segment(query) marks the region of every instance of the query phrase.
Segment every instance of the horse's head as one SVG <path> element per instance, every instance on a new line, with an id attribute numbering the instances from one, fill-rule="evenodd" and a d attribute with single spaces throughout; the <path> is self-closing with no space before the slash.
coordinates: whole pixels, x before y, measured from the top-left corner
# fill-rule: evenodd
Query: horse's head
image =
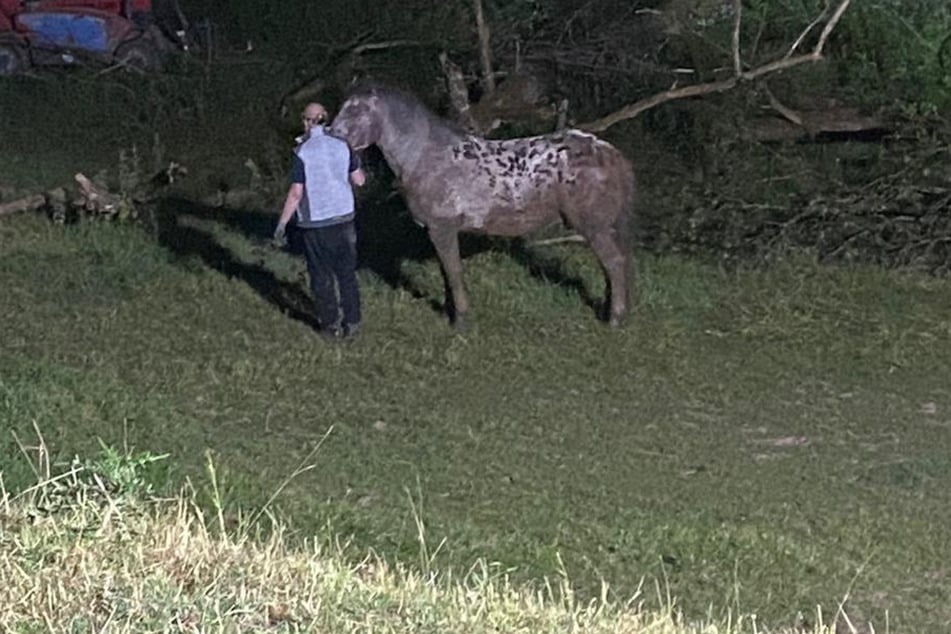
<path id="1" fill-rule="evenodd" d="M 330 129 L 332 134 L 347 141 L 350 146 L 358 151 L 379 142 L 382 131 L 382 119 L 380 97 L 373 91 L 366 91 L 353 94 L 347 99 L 334 119 Z"/>

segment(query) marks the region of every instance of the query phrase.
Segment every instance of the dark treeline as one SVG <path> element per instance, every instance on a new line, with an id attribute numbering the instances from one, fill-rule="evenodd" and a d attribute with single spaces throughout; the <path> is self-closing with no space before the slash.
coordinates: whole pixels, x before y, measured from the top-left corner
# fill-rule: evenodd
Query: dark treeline
<path id="1" fill-rule="evenodd" d="M 612 125 L 605 134 L 635 160 L 644 193 L 640 244 L 655 249 L 711 252 L 746 257 L 788 246 L 817 249 L 820 257 L 857 258 L 888 264 L 923 264 L 932 271 L 948 270 L 950 254 L 943 239 L 947 223 L 941 208 L 951 187 L 951 176 L 928 166 L 947 154 L 951 105 L 951 5 L 943 0 L 866 0 L 851 2 L 826 43 L 821 63 L 808 63 L 737 85 L 729 91 L 670 101 Z M 476 108 L 485 106 L 484 121 L 503 121 L 488 132 L 500 137 L 550 130 L 561 103 L 569 124 L 584 124 L 664 90 L 730 78 L 736 66 L 734 35 L 738 3 L 733 0 L 485 0 L 290 0 L 265 4 L 244 0 L 182 0 L 183 9 L 194 18 L 207 17 L 214 25 L 217 47 L 224 53 L 253 49 L 253 55 L 282 69 L 280 91 L 305 98 L 317 93 L 333 107 L 352 80 L 370 76 L 409 88 L 445 116 L 453 115 L 453 93 L 439 55 L 445 54 L 462 79 L 466 96 Z M 837 2 L 818 0 L 743 0 L 738 42 L 741 67 L 749 69 L 812 49 Z M 486 98 L 485 51 L 498 87 L 495 102 Z M 480 43 L 475 8 L 481 3 L 487 28 Z M 519 93 L 506 81 L 516 75 L 533 79 Z M 907 217 L 910 208 L 916 220 L 895 226 L 895 217 Z"/>
<path id="2" fill-rule="evenodd" d="M 556 75 L 562 89 L 597 102 L 589 105 L 609 108 L 672 83 L 708 79 L 730 67 L 730 41 L 734 8 L 731 0 L 483 0 L 497 72 L 511 72 L 517 63 L 541 65 Z M 292 0 L 264 3 L 247 0 L 182 0 L 188 15 L 212 19 L 221 42 L 243 47 L 249 42 L 272 55 L 317 65 L 330 53 L 372 41 L 411 40 L 430 52 L 446 50 L 473 76 L 478 68 L 478 45 L 472 0 Z M 917 112 L 941 111 L 951 105 L 951 5 L 941 0 L 868 0 L 850 5 L 829 46 L 831 81 L 837 89 L 868 105 L 900 104 Z M 743 58 L 751 66 L 782 54 L 811 21 L 820 16 L 826 3 L 819 0 L 746 0 L 743 4 Z M 676 74 L 676 70 L 690 69 L 690 75 Z M 437 69 L 434 53 L 429 68 Z"/>

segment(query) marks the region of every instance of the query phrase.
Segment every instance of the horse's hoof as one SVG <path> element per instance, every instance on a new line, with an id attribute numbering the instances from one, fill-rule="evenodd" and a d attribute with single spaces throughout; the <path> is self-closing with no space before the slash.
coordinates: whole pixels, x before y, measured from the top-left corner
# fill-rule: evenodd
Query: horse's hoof
<path id="1" fill-rule="evenodd" d="M 464 316 L 460 316 L 456 315 L 451 321 L 451 326 L 454 332 L 459 333 L 463 333 L 468 331 L 469 327 L 469 322 Z"/>

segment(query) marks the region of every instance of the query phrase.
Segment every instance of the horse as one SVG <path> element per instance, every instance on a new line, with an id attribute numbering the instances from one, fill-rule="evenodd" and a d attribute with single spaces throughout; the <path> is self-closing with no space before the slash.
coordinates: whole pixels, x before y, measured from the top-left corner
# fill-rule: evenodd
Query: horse
<path id="1" fill-rule="evenodd" d="M 376 83 L 353 88 L 330 126 L 330 133 L 346 141 L 356 152 L 376 144 L 398 180 L 409 211 L 416 222 L 425 227 L 439 259 L 447 287 L 447 308 L 452 324 L 462 326 L 470 304 L 464 287 L 458 237 L 460 232 L 519 237 L 560 221 L 582 236 L 597 257 L 605 275 L 609 325 L 619 326 L 628 310 L 631 255 L 629 230 L 637 189 L 632 165 L 617 148 L 594 135 L 573 128 L 546 135 L 493 141 L 466 132 L 432 113 L 416 98 L 400 90 Z"/>

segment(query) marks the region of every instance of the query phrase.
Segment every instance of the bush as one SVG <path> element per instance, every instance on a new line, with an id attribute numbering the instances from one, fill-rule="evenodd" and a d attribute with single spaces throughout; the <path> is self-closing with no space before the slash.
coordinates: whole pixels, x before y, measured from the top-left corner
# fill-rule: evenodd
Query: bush
<path id="1" fill-rule="evenodd" d="M 874 0 L 860 3 L 850 9 L 838 35 L 838 66 L 842 85 L 856 97 L 867 103 L 879 105 L 897 104 L 909 114 L 924 114 L 947 113 L 951 107 L 951 6 L 943 0 Z"/>

